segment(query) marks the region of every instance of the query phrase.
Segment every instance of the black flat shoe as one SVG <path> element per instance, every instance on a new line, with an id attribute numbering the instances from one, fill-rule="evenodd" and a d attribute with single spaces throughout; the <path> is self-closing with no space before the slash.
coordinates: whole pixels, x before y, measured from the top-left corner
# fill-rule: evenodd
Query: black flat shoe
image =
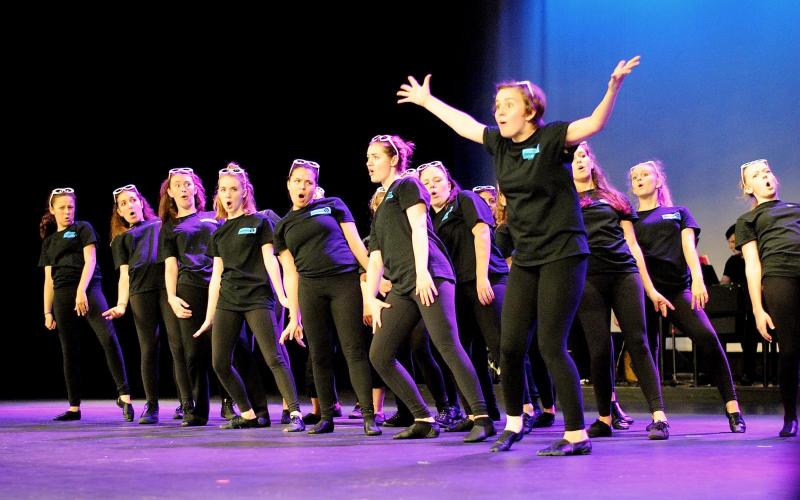
<path id="1" fill-rule="evenodd" d="M 287 409 L 283 409 L 281 415 L 280 423 L 284 425 L 288 424 L 291 422 L 290 418 L 290 411 Z"/>
<path id="2" fill-rule="evenodd" d="M 343 415 L 342 409 L 340 404 L 337 403 L 338 406 L 335 406 L 331 412 L 333 417 L 342 417 Z"/>
<path id="3" fill-rule="evenodd" d="M 310 429 L 306 432 L 309 434 L 322 434 L 333 433 L 334 429 L 334 424 L 333 420 L 325 420 L 321 420 Z"/>
<path id="4" fill-rule="evenodd" d="M 234 401 L 230 398 L 223 398 L 221 407 L 220 412 L 220 416 L 226 420 L 230 421 L 235 417 L 239 416 L 234 408 Z"/>
<path id="5" fill-rule="evenodd" d="M 592 448 L 591 442 L 589 439 L 574 443 L 570 443 L 568 440 L 563 439 L 556 442 L 544 449 L 537 451 L 537 456 L 562 456 L 585 455 L 591 454 Z"/>
<path id="6" fill-rule="evenodd" d="M 296 416 L 290 416 L 290 422 L 283 430 L 283 432 L 300 432 L 304 431 L 306 427 L 303 420 L 300 416 L 294 415 Z"/>
<path id="7" fill-rule="evenodd" d="M 303 423 L 307 425 L 314 425 L 320 422 L 321 418 L 321 416 L 317 414 L 310 412 L 303 416 L 302 419 Z"/>
<path id="8" fill-rule="evenodd" d="M 175 410 L 175 411 L 172 418 L 175 420 L 183 420 L 184 416 L 184 412 L 183 407 L 180 403 Z"/>
<path id="9" fill-rule="evenodd" d="M 779 437 L 793 437 L 797 436 L 798 428 L 798 419 L 789 420 L 784 418 L 784 425 L 779 433 Z"/>
<path id="10" fill-rule="evenodd" d="M 259 427 L 258 418 L 248 419 L 245 418 L 240 415 L 237 415 L 230 420 L 225 424 L 219 426 L 220 429 L 236 429 L 251 428 L 255 428 Z"/>
<path id="11" fill-rule="evenodd" d="M 268 410 L 261 411 L 257 411 L 256 416 L 258 427 L 265 428 L 271 426 L 271 422 Z"/>
<path id="12" fill-rule="evenodd" d="M 611 401 L 611 410 L 612 418 L 615 416 L 620 420 L 625 422 L 630 425 L 634 423 L 634 419 L 625 413 L 622 409 L 618 401 Z"/>
<path id="13" fill-rule="evenodd" d="M 116 405 L 122 409 L 122 413 L 125 421 L 128 422 L 132 422 L 134 418 L 134 411 L 132 403 L 126 403 L 119 398 L 116 401 Z"/>
<path id="14" fill-rule="evenodd" d="M 547 412 L 543 412 L 542 414 L 534 418 L 532 424 L 532 428 L 541 428 L 548 427 L 552 426 L 555 420 L 555 415 Z"/>
<path id="15" fill-rule="evenodd" d="M 474 421 L 468 418 L 464 418 L 447 428 L 445 428 L 445 432 L 467 432 L 471 431 L 474 425 Z"/>
<path id="16" fill-rule="evenodd" d="M 462 441 L 466 443 L 475 443 L 484 441 L 489 437 L 496 435 L 496 431 L 492 420 L 488 417 L 476 418 L 472 428 L 468 435 Z"/>
<path id="17" fill-rule="evenodd" d="M 669 437 L 669 426 L 668 422 L 664 421 L 653 421 L 645 428 L 648 432 L 648 439 L 653 440 L 667 440 Z"/>
<path id="18" fill-rule="evenodd" d="M 406 427 L 412 425 L 414 422 L 413 416 L 407 415 L 402 415 L 398 412 L 385 419 L 383 425 L 387 427 Z"/>
<path id="19" fill-rule="evenodd" d="M 493 444 L 490 452 L 496 452 L 509 451 L 514 443 L 521 441 L 524 435 L 522 432 L 515 432 L 508 430 L 504 430 L 497 440 Z"/>
<path id="20" fill-rule="evenodd" d="M 52 420 L 55 421 L 77 421 L 81 419 L 81 410 L 73 411 L 67 410 L 67 411 L 54 417 Z"/>
<path id="21" fill-rule="evenodd" d="M 363 418 L 362 409 L 358 401 L 355 405 L 355 406 L 348 416 L 348 419 L 359 419 Z"/>
<path id="22" fill-rule="evenodd" d="M 380 428 L 377 423 L 374 415 L 363 415 L 363 423 L 364 431 L 365 435 L 370 436 L 378 436 L 382 434 L 382 430 Z"/>
<path id="23" fill-rule="evenodd" d="M 741 412 L 728 413 L 726 410 L 726 415 L 728 419 L 730 430 L 733 433 L 746 433 L 746 423 Z"/>
<path id="24" fill-rule="evenodd" d="M 439 427 L 437 423 L 433 422 L 424 422 L 415 421 L 410 427 L 393 436 L 393 439 L 412 439 L 435 438 L 439 436 Z"/>
<path id="25" fill-rule="evenodd" d="M 141 415 L 138 422 L 140 424 L 149 425 L 158 423 L 159 419 L 159 407 L 157 402 L 155 403 L 147 402 Z"/>
<path id="26" fill-rule="evenodd" d="M 590 438 L 607 437 L 612 437 L 612 430 L 610 426 L 604 422 L 603 422 L 598 419 L 590 425 L 587 429 L 587 433 Z"/>
<path id="27" fill-rule="evenodd" d="M 531 433 L 534 428 L 534 424 L 536 417 L 523 412 L 522 417 L 523 424 L 522 431 L 523 434 L 527 434 Z"/>
<path id="28" fill-rule="evenodd" d="M 181 427 L 199 427 L 207 425 L 207 419 L 203 419 L 201 418 L 195 417 L 189 413 L 184 414 L 184 419 L 181 424 Z"/>

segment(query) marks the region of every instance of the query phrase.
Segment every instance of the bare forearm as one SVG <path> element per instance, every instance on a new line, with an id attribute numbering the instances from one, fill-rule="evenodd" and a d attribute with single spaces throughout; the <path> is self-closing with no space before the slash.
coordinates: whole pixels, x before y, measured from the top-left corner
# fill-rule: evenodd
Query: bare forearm
<path id="1" fill-rule="evenodd" d="M 484 231 L 480 231 L 474 234 L 474 246 L 476 262 L 476 278 L 484 278 L 488 279 L 491 244 L 491 238 L 488 228 Z"/>
<path id="2" fill-rule="evenodd" d="M 424 107 L 461 136 L 478 143 L 483 143 L 483 132 L 486 126 L 482 124 L 466 113 L 450 106 L 439 99 L 431 95 L 426 102 Z"/>

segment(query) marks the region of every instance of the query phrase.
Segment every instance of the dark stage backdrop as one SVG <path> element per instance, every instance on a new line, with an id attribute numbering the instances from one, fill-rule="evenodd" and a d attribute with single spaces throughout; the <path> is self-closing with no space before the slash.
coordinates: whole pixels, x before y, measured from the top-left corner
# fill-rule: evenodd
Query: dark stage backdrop
<path id="1" fill-rule="evenodd" d="M 418 143 L 414 164 L 440 159 L 450 166 L 464 187 L 494 182 L 490 161 L 481 147 L 458 138 L 428 113 L 412 105 L 396 106 L 394 92 L 409 74 L 433 73 L 433 93 L 486 123 L 492 123 L 493 82 L 506 77 L 539 81 L 549 96 L 548 119 L 574 119 L 589 113 L 603 95 L 607 78 L 616 61 L 641 52 L 644 63 L 625 84 L 611 124 L 593 143 L 616 185 L 622 187 L 627 166 L 656 156 L 666 162 L 677 201 L 692 208 L 705 231 L 700 250 L 710 253 L 719 273 L 726 256 L 722 232 L 746 207 L 736 200 L 736 176 L 740 162 L 767 156 L 783 181 L 785 198 L 800 199 L 796 88 L 800 88 L 798 56 L 798 8 L 789 2 L 741 3 L 733 10 L 723 2 L 672 2 L 668 8 L 652 2 L 468 2 L 450 5 L 400 4 L 361 10 L 351 7 L 283 7 L 265 16 L 246 12 L 104 13 L 106 23 L 79 21 L 97 16 L 75 11 L 37 16 L 11 56 L 10 126 L 9 198 L 23 208 L 11 211 L 13 242 L 9 241 L 0 369 L 0 398 L 59 398 L 65 395 L 57 335 L 43 328 L 37 225 L 51 188 L 71 185 L 78 193 L 78 219 L 88 220 L 98 229 L 106 295 L 113 304 L 116 298 L 116 278 L 107 244 L 112 189 L 133 182 L 153 205 L 168 168 L 189 165 L 201 174 L 208 192 L 213 192 L 217 171 L 232 159 L 250 171 L 259 207 L 283 213 L 289 208 L 284 179 L 292 158 L 314 159 L 322 165 L 320 182 L 329 195 L 341 196 L 351 208 L 363 233 L 368 229 L 367 201 L 373 190 L 365 171 L 364 154 L 369 139 L 376 134 L 397 133 Z M 84 397 L 113 397 L 113 386 L 96 341 L 85 332 Z M 127 317 L 117 324 L 135 397 L 143 397 L 138 370 L 139 354 L 132 322 Z M 162 377 L 165 397 L 175 393 L 167 371 Z"/>

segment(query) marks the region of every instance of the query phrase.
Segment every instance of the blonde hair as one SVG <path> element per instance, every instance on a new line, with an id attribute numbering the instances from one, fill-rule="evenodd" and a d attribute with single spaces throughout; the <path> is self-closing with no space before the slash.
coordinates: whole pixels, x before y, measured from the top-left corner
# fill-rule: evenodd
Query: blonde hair
<path id="1" fill-rule="evenodd" d="M 758 204 L 758 201 L 753 193 L 749 193 L 744 190 L 748 187 L 745 178 L 744 173 L 747 168 L 751 166 L 762 165 L 766 166 L 771 172 L 771 167 L 766 159 L 761 159 L 748 162 L 740 166 L 740 173 L 739 188 L 741 191 L 743 197 L 750 200 L 751 208 L 755 208 Z M 776 176 L 775 178 L 776 192 L 780 185 L 780 184 Z"/>
<path id="2" fill-rule="evenodd" d="M 257 212 L 254 196 L 254 191 L 246 171 L 234 162 L 229 162 L 224 170 L 220 170 L 219 177 L 228 176 L 234 177 L 238 179 L 242 187 L 246 192 L 243 202 L 243 213 L 247 215 Z M 221 203 L 219 203 L 219 183 L 214 197 L 213 206 L 216 213 L 215 218 L 219 220 L 227 219 L 227 213 Z M 238 169 L 240 172 L 235 171 Z"/>
<path id="3" fill-rule="evenodd" d="M 652 169 L 661 185 L 656 187 L 656 191 L 657 201 L 660 206 L 674 206 L 672 199 L 671 193 L 667 184 L 667 177 L 664 171 L 664 167 L 662 162 L 658 160 L 650 160 L 635 165 L 629 169 L 628 181 L 629 187 L 632 190 L 631 172 L 637 167 L 646 166 Z"/>

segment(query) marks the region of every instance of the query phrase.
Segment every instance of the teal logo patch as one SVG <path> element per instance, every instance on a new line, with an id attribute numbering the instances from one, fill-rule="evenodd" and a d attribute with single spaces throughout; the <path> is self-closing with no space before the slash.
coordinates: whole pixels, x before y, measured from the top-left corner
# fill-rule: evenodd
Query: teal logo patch
<path id="1" fill-rule="evenodd" d="M 539 145 L 535 145 L 537 146 L 533 148 L 526 148 L 522 150 L 522 158 L 525 160 L 533 160 L 535 157 L 540 151 Z"/>
<path id="2" fill-rule="evenodd" d="M 256 228 L 248 228 L 244 227 L 246 228 L 240 228 L 238 232 L 239 235 L 248 234 L 256 234 Z"/>
<path id="3" fill-rule="evenodd" d="M 331 213 L 331 208 L 329 207 L 326 207 L 317 209 L 311 211 L 309 215 L 312 217 L 320 215 L 330 215 Z"/>
<path id="4" fill-rule="evenodd" d="M 448 219 L 449 215 L 450 215 L 454 208 L 452 205 L 451 208 L 450 206 L 442 219 L 443 222 Z"/>
<path id="5" fill-rule="evenodd" d="M 72 239 L 77 237 L 77 232 L 75 231 L 66 231 L 63 236 L 64 239 Z"/>
<path id="6" fill-rule="evenodd" d="M 662 215 L 662 220 L 675 220 L 679 221 L 681 220 L 681 216 L 680 212 L 673 212 L 675 213 L 665 214 Z"/>
<path id="7" fill-rule="evenodd" d="M 390 191 L 386 193 L 385 200 L 388 200 L 393 198 L 393 193 L 394 192 Z"/>

